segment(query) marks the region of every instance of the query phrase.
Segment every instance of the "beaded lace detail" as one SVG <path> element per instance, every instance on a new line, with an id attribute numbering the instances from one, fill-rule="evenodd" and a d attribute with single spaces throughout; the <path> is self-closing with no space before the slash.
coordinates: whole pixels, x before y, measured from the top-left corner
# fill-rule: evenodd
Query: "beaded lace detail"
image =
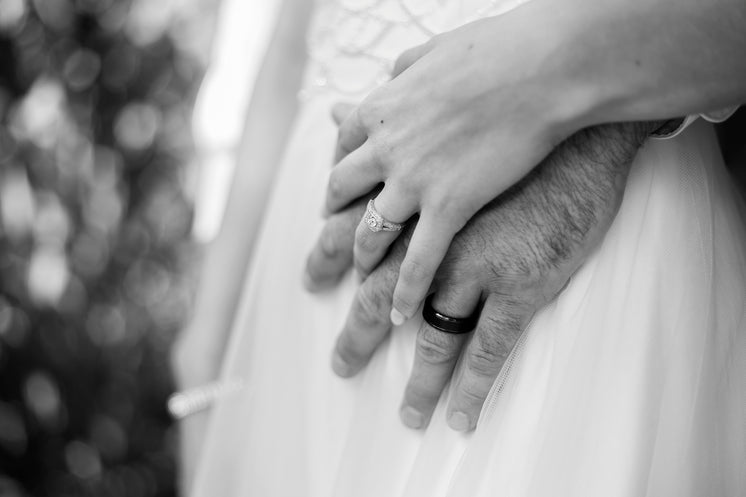
<path id="1" fill-rule="evenodd" d="M 529 0 L 317 0 L 316 12 L 311 27 L 307 44 L 311 66 L 305 88 L 301 93 L 301 98 L 309 98 L 319 93 L 332 92 L 340 96 L 361 97 L 377 86 L 388 81 L 394 62 L 402 51 L 425 42 L 434 35 L 474 20 L 504 12 Z"/>

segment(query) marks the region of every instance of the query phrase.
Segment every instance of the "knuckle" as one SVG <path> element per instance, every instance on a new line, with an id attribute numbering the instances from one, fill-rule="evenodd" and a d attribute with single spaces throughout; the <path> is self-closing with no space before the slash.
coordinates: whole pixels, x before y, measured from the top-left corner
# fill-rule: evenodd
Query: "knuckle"
<path id="1" fill-rule="evenodd" d="M 489 337 L 497 338 L 502 337 L 514 339 L 520 331 L 524 320 L 523 316 L 526 314 L 525 310 L 529 304 L 507 303 L 503 303 L 503 308 L 502 312 L 489 314 L 485 316 L 485 332 L 482 338 L 489 341 Z"/>
<path id="2" fill-rule="evenodd" d="M 505 341 L 501 339 L 499 334 L 492 334 L 485 336 L 487 334 L 482 333 L 475 335 L 476 347 L 468 356 L 467 361 L 468 366 L 477 376 L 484 377 L 492 377 L 498 372 L 510 350 Z"/>
<path id="3" fill-rule="evenodd" d="M 475 409 L 482 405 L 491 387 L 491 381 L 488 385 L 486 382 L 469 381 L 461 384 L 458 393 L 461 402 L 466 405 Z"/>
<path id="4" fill-rule="evenodd" d="M 357 296 L 355 309 L 357 319 L 365 326 L 374 326 L 379 325 L 388 319 L 387 316 L 388 312 L 384 297 L 380 293 L 372 291 L 360 291 Z"/>
<path id="5" fill-rule="evenodd" d="M 413 162 L 397 158 L 392 158 L 388 156 L 389 163 L 395 165 L 389 168 L 391 177 L 390 181 L 395 182 L 395 187 L 398 195 L 404 198 L 409 198 L 418 199 L 422 197 L 427 187 L 427 182 L 428 178 L 417 177 L 417 172 L 413 172 L 409 169 Z M 395 167 L 399 171 L 394 171 Z"/>
<path id="6" fill-rule="evenodd" d="M 452 243 L 438 268 L 434 277 L 436 284 L 440 287 L 469 288 L 475 284 L 481 282 L 483 277 L 484 267 L 481 260 L 481 253 L 473 250 L 467 246 L 466 248 L 461 244 Z"/>
<path id="7" fill-rule="evenodd" d="M 492 377 L 499 369 L 498 364 L 502 364 L 501 356 L 494 351 L 481 349 L 472 352 L 468 357 L 467 362 L 469 368 L 476 376 L 484 378 L 487 377 Z"/>
<path id="8" fill-rule="evenodd" d="M 381 114 L 381 107 L 377 102 L 377 98 L 380 90 L 376 91 L 375 90 L 357 107 L 357 120 L 361 127 L 366 130 L 371 130 L 375 128 L 375 124 L 380 121 L 379 115 Z"/>
<path id="9" fill-rule="evenodd" d="M 455 194 L 451 191 L 439 192 L 432 195 L 428 202 L 429 207 L 434 211 L 438 213 L 441 220 L 449 225 L 453 233 L 459 231 L 470 219 L 478 209 L 471 206 L 467 203 L 465 203 L 463 198 Z"/>
<path id="10" fill-rule="evenodd" d="M 408 257 L 402 264 L 400 270 L 400 278 L 404 284 L 411 284 L 418 283 L 428 277 L 429 271 L 427 265 L 420 261 L 419 258 L 413 257 Z"/>
<path id="11" fill-rule="evenodd" d="M 457 201 L 450 192 L 439 189 L 440 190 L 430 191 L 426 200 L 429 208 L 439 213 L 441 219 L 444 215 L 449 221 L 455 205 L 457 205 Z"/>
<path id="12" fill-rule="evenodd" d="M 521 256 L 507 255 L 502 260 L 497 260 L 492 256 L 488 263 L 490 270 L 489 275 L 492 288 L 498 288 L 501 294 L 511 296 L 516 302 L 505 303 L 504 308 L 507 313 L 515 315 L 524 311 L 519 308 L 528 307 L 533 303 L 537 294 L 547 284 L 546 271 L 540 268 L 533 262 L 528 260 L 531 256 L 527 256 L 523 251 Z M 514 326 L 518 319 L 507 314 L 491 316 L 491 325 L 503 327 Z M 519 305 L 518 300 L 523 301 Z"/>
<path id="13" fill-rule="evenodd" d="M 447 334 L 430 330 L 425 330 L 418 335 L 416 345 L 417 352 L 422 360 L 427 364 L 436 366 L 449 364 L 457 358 L 458 349 Z"/>
<path id="14" fill-rule="evenodd" d="M 553 229 L 541 238 L 528 239 L 526 242 L 528 249 L 525 254 L 531 255 L 526 262 L 532 273 L 541 273 L 547 268 L 556 267 L 570 259 L 579 244 L 558 227 Z"/>

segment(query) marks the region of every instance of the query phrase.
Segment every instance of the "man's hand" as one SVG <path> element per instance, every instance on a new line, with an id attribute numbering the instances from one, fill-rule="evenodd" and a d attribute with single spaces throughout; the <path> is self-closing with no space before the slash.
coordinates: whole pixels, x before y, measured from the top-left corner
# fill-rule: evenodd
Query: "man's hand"
<path id="1" fill-rule="evenodd" d="M 482 405 L 507 356 L 535 312 L 557 295 L 575 271 L 600 242 L 615 216 L 622 198 L 627 176 L 633 157 L 655 124 L 621 124 L 601 126 L 579 132 L 562 144 L 528 177 L 480 211 L 455 238 L 435 277 L 433 307 L 442 313 L 456 317 L 467 317 L 482 306 L 477 328 L 469 341 L 465 336 L 444 333 L 423 322 L 418 335 L 413 369 L 404 396 L 401 412 L 403 422 L 414 429 L 426 426 L 444 387 L 451 378 L 457 359 L 464 354 L 461 374 L 452 379 L 451 398 L 447 413 L 449 426 L 457 430 L 472 430 L 476 425 Z M 389 313 L 401 263 L 412 231 L 411 226 L 360 287 L 336 346 L 333 361 L 334 372 L 343 377 L 352 376 L 363 368 L 391 328 Z M 363 213 L 365 200 L 360 200 L 346 210 L 330 217 L 308 261 L 306 279 L 311 288 L 320 289 L 334 284 L 352 263 L 354 231 Z"/>
<path id="2" fill-rule="evenodd" d="M 455 234 L 485 205 L 520 180 L 551 152 L 555 145 L 583 125 L 574 120 L 586 95 L 580 82 L 568 85 L 567 69 L 556 64 L 557 44 L 553 30 L 537 27 L 531 3 L 501 15 L 481 19 L 431 38 L 427 43 L 404 52 L 396 62 L 392 80 L 371 92 L 340 126 L 340 140 L 347 152 L 330 174 L 325 208 L 333 214 L 382 183 L 383 187 L 375 199 L 376 210 L 389 222 L 404 223 L 418 215 L 393 296 L 392 322 L 397 325 L 414 315 L 424 298 Z M 374 233 L 362 223 L 355 240 L 355 264 L 364 275 L 370 272 L 384 256 L 400 232 Z"/>

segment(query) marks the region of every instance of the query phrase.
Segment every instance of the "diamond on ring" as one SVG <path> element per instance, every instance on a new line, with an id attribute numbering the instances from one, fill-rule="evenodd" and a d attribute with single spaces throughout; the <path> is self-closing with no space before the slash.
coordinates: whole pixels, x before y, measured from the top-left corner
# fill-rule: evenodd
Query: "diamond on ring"
<path id="1" fill-rule="evenodd" d="M 376 210 L 373 198 L 368 202 L 363 221 L 372 232 L 389 231 L 399 231 L 404 228 L 404 224 L 400 223 L 395 223 L 387 220 Z"/>

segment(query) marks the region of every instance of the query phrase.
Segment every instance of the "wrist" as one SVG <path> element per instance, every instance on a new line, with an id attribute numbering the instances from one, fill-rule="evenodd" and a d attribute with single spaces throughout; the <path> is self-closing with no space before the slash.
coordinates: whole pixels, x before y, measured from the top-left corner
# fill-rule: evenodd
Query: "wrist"
<path id="1" fill-rule="evenodd" d="M 532 16 L 538 22 L 537 29 L 546 33 L 548 50 L 546 56 L 547 76 L 555 90 L 551 97 L 549 117 L 553 132 L 565 137 L 581 129 L 610 122 L 649 121 L 678 115 L 671 103 L 683 99 L 672 87 L 662 98 L 660 84 L 662 70 L 657 46 L 659 33 L 651 28 L 651 23 L 641 21 L 647 15 L 655 15 L 643 6 L 636 6 L 614 0 L 604 1 L 572 0 L 559 12 L 548 5 L 548 0 L 535 0 L 529 4 L 533 11 L 524 13 Z M 619 23 L 629 28 L 619 29 Z"/>
<path id="2" fill-rule="evenodd" d="M 719 28 L 726 31 L 717 8 L 691 0 L 663 2 L 626 2 L 619 0 L 570 0 L 564 4 L 565 11 L 582 12 L 582 15 L 560 16 L 555 24 L 558 57 L 572 88 L 581 93 L 568 116 L 578 126 L 585 127 L 608 122 L 641 121 L 676 117 L 726 108 L 741 101 L 733 88 L 740 80 L 735 76 L 736 59 L 727 57 L 729 43 L 713 35 Z"/>
<path id="3" fill-rule="evenodd" d="M 515 12 L 523 17 L 522 21 L 538 34 L 534 44 L 540 70 L 535 81 L 542 91 L 541 103 L 546 132 L 556 145 L 579 130 L 595 125 L 612 121 L 600 119 L 600 110 L 612 97 L 604 84 L 592 76 L 591 68 L 594 64 L 587 59 L 595 55 L 587 45 L 586 34 L 590 27 L 583 17 L 575 14 L 576 9 L 557 9 L 550 0 L 533 0 Z"/>

